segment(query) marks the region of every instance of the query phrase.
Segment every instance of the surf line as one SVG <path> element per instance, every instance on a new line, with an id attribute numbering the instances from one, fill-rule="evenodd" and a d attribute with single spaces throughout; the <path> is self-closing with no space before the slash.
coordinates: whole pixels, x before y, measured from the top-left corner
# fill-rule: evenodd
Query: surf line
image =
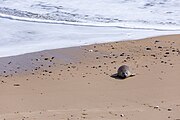
<path id="1" fill-rule="evenodd" d="M 132 29 L 145 30 L 149 30 L 164 31 L 180 31 L 180 29 L 166 29 L 160 28 L 146 27 L 142 28 L 144 27 L 133 27 L 127 26 L 123 25 L 125 26 L 120 25 L 118 26 L 119 25 L 105 24 L 107 25 L 103 24 L 103 25 L 98 23 L 88 24 L 90 23 L 85 23 L 73 22 L 61 21 L 49 20 L 39 19 L 35 19 L 23 17 L 21 17 L 10 15 L 0 13 L 0 18 L 2 18 L 12 20 L 20 21 L 29 22 L 40 23 L 55 24 L 71 25 L 77 26 L 92 27 L 113 27 L 125 29 L 130 29 L 134 30 Z"/>

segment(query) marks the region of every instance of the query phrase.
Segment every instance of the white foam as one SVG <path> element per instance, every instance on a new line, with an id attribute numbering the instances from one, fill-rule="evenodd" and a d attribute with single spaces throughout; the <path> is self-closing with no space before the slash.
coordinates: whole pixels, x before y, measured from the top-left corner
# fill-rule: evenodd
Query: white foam
<path id="1" fill-rule="evenodd" d="M 29 22 L 45 23 L 52 24 L 59 24 L 74 25 L 81 26 L 98 27 L 115 27 L 131 29 L 142 29 L 151 30 L 168 31 L 180 31 L 180 26 L 174 25 L 167 25 L 169 26 L 161 25 L 154 25 L 156 24 L 152 25 L 143 23 L 134 23 L 128 22 L 112 23 L 101 23 L 101 24 L 96 22 L 92 23 L 86 23 L 80 22 L 82 23 L 76 22 L 59 21 L 52 20 L 38 19 L 33 18 L 32 20 L 32 18 L 20 17 L 10 15 L 2 14 L 0 12 L 0 17 L 2 18 L 6 18 L 6 19 L 22 21 Z"/>
<path id="2" fill-rule="evenodd" d="M 145 37 L 161 35 L 175 33 L 172 31 L 173 32 L 168 31 L 164 31 L 144 30 L 139 30 L 125 29 L 110 27 L 98 27 L 76 26 L 59 24 L 33 23 L 29 22 L 15 21 L 4 19 L 0 19 L 1 24 L 1 28 L 4 30 L 0 32 L 1 39 L 0 42 L 1 47 L 0 52 L 0 56 L 2 57 L 22 54 L 32 52 L 44 50 L 48 49 L 61 48 L 68 47 L 98 43 L 113 41 L 126 40 L 133 39 L 137 39 Z"/>

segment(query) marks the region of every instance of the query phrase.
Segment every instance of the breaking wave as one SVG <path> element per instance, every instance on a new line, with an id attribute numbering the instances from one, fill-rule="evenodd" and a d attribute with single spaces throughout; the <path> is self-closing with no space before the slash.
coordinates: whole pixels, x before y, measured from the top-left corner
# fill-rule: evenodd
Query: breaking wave
<path id="1" fill-rule="evenodd" d="M 134 20 L 128 19 L 126 20 L 118 18 L 108 17 L 97 15 L 93 15 L 73 13 L 69 12 L 62 6 L 50 6 L 38 4 L 40 5 L 37 5 L 43 7 L 40 9 L 56 9 L 56 12 L 46 13 L 43 14 L 30 12 L 28 11 L 24 11 L 16 9 L 13 9 L 5 7 L 0 7 L 0 18 L 4 18 L 14 20 L 30 22 L 44 23 L 53 24 L 58 24 L 75 25 L 82 26 L 101 27 L 114 27 L 130 29 L 143 29 L 150 30 L 169 31 L 180 31 L 180 25 L 174 22 L 167 21 L 161 22 L 163 21 L 156 21 L 138 20 L 140 19 Z M 146 6 L 149 6 L 151 4 L 146 4 Z"/>

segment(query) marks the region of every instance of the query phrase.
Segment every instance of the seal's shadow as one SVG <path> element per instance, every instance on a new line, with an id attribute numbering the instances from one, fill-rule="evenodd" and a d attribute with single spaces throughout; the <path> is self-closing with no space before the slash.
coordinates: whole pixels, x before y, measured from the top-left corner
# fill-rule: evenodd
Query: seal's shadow
<path id="1" fill-rule="evenodd" d="M 126 78 L 123 78 L 117 75 L 117 73 L 110 76 L 111 77 L 115 79 L 122 80 Z"/>
<path id="2" fill-rule="evenodd" d="M 110 77 L 114 78 L 114 79 L 123 80 L 126 79 L 126 78 L 123 78 L 117 75 L 117 73 L 110 76 Z M 132 77 L 136 75 L 131 75 L 129 77 Z M 128 77 L 127 78 L 128 78 Z"/>

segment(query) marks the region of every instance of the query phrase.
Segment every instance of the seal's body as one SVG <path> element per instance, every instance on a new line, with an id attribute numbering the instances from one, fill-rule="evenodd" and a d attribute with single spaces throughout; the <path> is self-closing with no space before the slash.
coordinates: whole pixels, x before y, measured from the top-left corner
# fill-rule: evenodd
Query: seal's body
<path id="1" fill-rule="evenodd" d="M 127 78 L 128 77 L 132 76 L 132 75 L 128 66 L 127 65 L 123 65 L 121 66 L 120 66 L 117 72 L 117 76 L 123 79 Z"/>

